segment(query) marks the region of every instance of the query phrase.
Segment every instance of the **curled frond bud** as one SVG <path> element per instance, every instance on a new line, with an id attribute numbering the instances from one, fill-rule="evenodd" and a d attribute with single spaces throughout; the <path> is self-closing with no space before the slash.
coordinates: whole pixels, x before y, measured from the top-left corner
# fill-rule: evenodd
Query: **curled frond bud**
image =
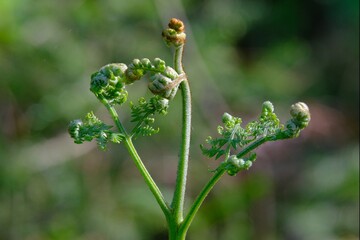
<path id="1" fill-rule="evenodd" d="M 120 143 L 124 136 L 122 134 L 111 131 L 111 126 L 107 125 L 100 120 L 91 112 L 85 116 L 84 121 L 80 120 L 74 120 L 70 122 L 68 129 L 69 134 L 73 138 L 75 143 L 80 144 L 86 141 L 91 141 L 95 139 L 100 149 L 105 150 L 106 148 L 106 144 L 110 141 L 116 143 Z"/>
<path id="2" fill-rule="evenodd" d="M 233 121 L 233 116 L 232 116 L 228 113 L 225 112 L 222 117 L 222 121 L 225 125 L 228 121 L 229 122 Z"/>
<path id="3" fill-rule="evenodd" d="M 262 106 L 262 111 L 263 113 L 267 112 L 266 113 L 270 112 L 270 113 L 274 112 L 274 108 L 273 104 L 269 101 L 265 101 Z"/>
<path id="4" fill-rule="evenodd" d="M 242 159 L 237 158 L 236 155 L 232 155 L 228 158 L 228 162 L 235 167 L 239 169 L 245 164 L 245 161 Z"/>
<path id="5" fill-rule="evenodd" d="M 84 141 L 81 136 L 80 131 L 81 127 L 83 124 L 83 122 L 79 119 L 75 119 L 77 120 L 73 120 L 69 123 L 68 130 L 68 131 L 70 135 L 74 140 L 74 142 L 79 144 L 83 142 Z"/>
<path id="6" fill-rule="evenodd" d="M 237 158 L 236 155 L 231 155 L 227 160 L 225 163 L 226 165 L 225 170 L 226 168 L 227 172 L 230 176 L 234 176 L 235 175 L 240 171 L 245 169 L 249 169 L 251 167 L 252 163 L 250 160 L 243 159 L 241 158 Z"/>
<path id="7" fill-rule="evenodd" d="M 298 136 L 301 130 L 308 126 L 309 123 L 311 118 L 309 109 L 307 105 L 304 103 L 300 102 L 292 105 L 290 109 L 290 113 L 292 117 L 292 118 L 287 121 L 285 125 L 287 127 L 283 131 L 279 131 L 277 135 L 276 139 L 282 139 L 293 138 Z"/>
<path id="8" fill-rule="evenodd" d="M 233 128 L 236 124 L 241 124 L 242 122 L 241 118 L 238 118 L 233 116 L 228 113 L 224 113 L 222 117 L 222 121 L 224 125 L 227 129 Z"/>
<path id="9" fill-rule="evenodd" d="M 167 112 L 169 105 L 169 100 L 165 98 L 159 97 L 161 96 L 156 96 L 150 100 L 155 109 L 155 111 L 161 114 L 165 115 Z"/>
<path id="10" fill-rule="evenodd" d="M 96 94 L 99 93 L 108 85 L 109 79 L 104 75 L 99 72 L 96 72 L 91 75 L 91 77 L 90 90 L 94 93 Z"/>
<path id="11" fill-rule="evenodd" d="M 177 76 L 172 72 L 170 67 L 167 67 L 165 61 L 159 58 L 155 58 L 153 62 L 146 58 L 144 58 L 140 60 L 138 59 L 134 59 L 129 65 L 125 73 L 126 78 L 125 79 L 125 83 L 127 84 L 131 84 L 135 81 L 140 80 L 144 75 L 148 73 L 152 74 L 159 73 L 164 73 L 166 77 L 167 76 L 171 78 Z"/>
<path id="12" fill-rule="evenodd" d="M 139 81 L 144 74 L 144 73 L 143 69 L 136 68 L 135 65 L 132 65 L 130 64 L 128 69 L 127 69 L 125 73 L 126 77 L 126 84 L 131 84 L 138 79 Z"/>
<path id="13" fill-rule="evenodd" d="M 256 158 L 256 154 L 251 154 L 251 156 L 247 158 L 239 158 L 235 155 L 232 155 L 223 163 L 227 172 L 230 176 L 232 176 L 236 175 L 239 171 L 244 170 L 248 170 L 252 165 Z"/>
<path id="14" fill-rule="evenodd" d="M 127 71 L 127 66 L 122 63 L 113 63 L 104 66 L 97 72 L 91 75 L 90 89 L 94 94 L 98 96 L 99 94 L 103 95 L 106 99 L 110 101 L 110 103 L 114 103 L 121 104 L 125 102 L 127 98 L 127 93 L 125 89 L 126 80 L 125 73 L 126 69 Z"/>
<path id="15" fill-rule="evenodd" d="M 239 159 L 234 155 L 233 155 L 229 157 L 226 163 L 227 163 L 226 168 L 227 172 L 230 176 L 234 176 L 240 171 L 241 165 L 245 164 L 244 163 L 244 161 L 240 161 L 243 159 Z"/>
<path id="16" fill-rule="evenodd" d="M 164 98 L 169 99 L 173 99 L 173 98 L 176 94 L 179 85 L 181 81 L 185 79 L 187 77 L 184 75 L 178 75 L 178 73 L 172 68 L 168 66 L 166 66 L 164 61 L 160 59 L 155 59 L 154 63 L 155 61 L 154 67 L 162 70 L 161 73 L 155 73 L 150 74 L 148 87 L 151 92 L 156 95 L 158 95 Z"/>
<path id="17" fill-rule="evenodd" d="M 161 72 L 165 71 L 166 67 L 166 65 L 165 61 L 159 58 L 155 58 L 154 60 L 154 64 L 155 70 L 159 71 L 157 72 Z"/>
<path id="18" fill-rule="evenodd" d="M 122 63 L 113 63 L 103 66 L 99 71 L 100 73 L 104 75 L 111 80 L 118 80 L 122 79 L 127 68 L 126 64 Z"/>
<path id="19" fill-rule="evenodd" d="M 142 65 L 140 60 L 138 59 L 133 59 L 132 63 L 134 67 L 135 66 L 137 68 L 141 67 Z"/>
<path id="20" fill-rule="evenodd" d="M 147 68 L 151 69 L 152 67 L 151 61 L 147 58 L 143 58 L 142 60 L 141 58 L 141 65 Z"/>
<path id="21" fill-rule="evenodd" d="M 168 27 L 175 30 L 177 33 L 181 33 L 184 32 L 185 28 L 185 27 L 184 23 L 180 20 L 175 18 L 171 18 L 169 22 Z"/>
<path id="22" fill-rule="evenodd" d="M 150 76 L 150 82 L 148 85 L 148 87 L 151 92 L 156 95 L 159 95 L 170 100 L 173 96 L 174 91 L 178 90 L 173 88 L 167 89 L 167 85 L 169 85 L 172 83 L 172 79 L 164 76 L 162 74 L 158 73 L 154 74 L 155 75 Z"/>
<path id="23" fill-rule="evenodd" d="M 295 124 L 301 129 L 305 128 L 309 123 L 311 118 L 310 113 L 308 106 L 304 103 L 303 102 L 300 102 L 293 104 L 290 109 L 290 113 L 293 118 Z"/>
<path id="24" fill-rule="evenodd" d="M 168 25 L 170 27 L 164 30 L 163 30 L 162 34 L 163 38 L 167 45 L 172 45 L 176 47 L 178 47 L 184 44 L 186 39 L 186 35 L 184 32 L 185 27 L 182 21 L 175 18 L 172 18 Z"/>
<path id="25" fill-rule="evenodd" d="M 139 80 L 145 75 L 147 71 L 156 70 L 154 66 L 152 65 L 150 60 L 146 58 L 142 58 L 144 59 L 135 59 L 129 64 L 128 68 L 125 73 L 126 77 L 126 84 L 131 84 L 135 81 Z"/>
<path id="26" fill-rule="evenodd" d="M 172 68 L 168 66 L 167 66 L 164 71 L 163 74 L 167 77 L 171 78 L 173 80 L 179 76 L 177 72 Z"/>

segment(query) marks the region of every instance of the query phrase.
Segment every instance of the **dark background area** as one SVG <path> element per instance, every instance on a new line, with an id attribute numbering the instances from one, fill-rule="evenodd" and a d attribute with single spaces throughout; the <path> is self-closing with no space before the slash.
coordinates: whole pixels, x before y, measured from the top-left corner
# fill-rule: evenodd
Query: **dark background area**
<path id="1" fill-rule="evenodd" d="M 271 100 L 284 123 L 289 117 L 288 110 L 292 103 L 302 101 L 307 103 L 312 114 L 310 125 L 297 139 L 266 144 L 259 149 L 257 162 L 250 170 L 233 177 L 225 176 L 210 194 L 194 221 L 189 233 L 189 240 L 286 239 L 292 240 L 331 239 L 356 240 L 359 236 L 359 2 L 354 0 L 298 0 L 294 1 L 260 0 L 186 0 L 182 1 L 148 0 L 118 1 L 72 0 L 60 1 L 0 0 L 0 239 L 38 240 L 49 239 L 83 239 L 158 240 L 167 238 L 165 222 L 161 212 L 123 146 L 111 145 L 105 153 L 97 149 L 94 143 L 74 144 L 66 132 L 69 121 L 83 116 L 92 109 L 103 121 L 111 123 L 104 109 L 89 90 L 90 75 L 104 65 L 111 62 L 129 63 L 133 58 L 162 58 L 170 64 L 172 60 L 171 52 L 161 40 L 161 31 L 172 16 L 185 20 L 188 39 L 184 55 L 184 65 L 192 88 L 193 104 L 193 133 L 187 196 L 188 206 L 212 174 L 208 172 L 219 164 L 203 157 L 198 147 L 208 135 L 214 136 L 223 111 L 243 118 L 245 124 L 260 112 L 262 101 Z M 169 115 L 156 119 L 161 132 L 150 138 L 140 138 L 135 143 L 145 163 L 167 198 L 171 199 L 175 179 L 180 129 L 180 100 L 178 95 L 169 109 Z M 128 88 L 132 100 L 147 93 L 146 86 L 139 83 Z M 128 111 L 119 114 L 125 122 L 129 120 Z"/>

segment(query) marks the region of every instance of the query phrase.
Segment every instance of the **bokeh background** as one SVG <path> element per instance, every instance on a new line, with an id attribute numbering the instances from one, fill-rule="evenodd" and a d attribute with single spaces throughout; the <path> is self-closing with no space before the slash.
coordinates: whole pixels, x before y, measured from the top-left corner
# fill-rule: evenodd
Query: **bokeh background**
<path id="1" fill-rule="evenodd" d="M 112 62 L 129 63 L 133 58 L 160 57 L 171 63 L 172 55 L 161 39 L 161 31 L 171 17 L 183 19 L 187 26 L 188 39 L 184 59 L 184 65 L 191 83 L 194 106 L 192 146 L 186 205 L 191 202 L 205 183 L 218 163 L 201 156 L 199 146 L 208 135 L 214 135 L 222 113 L 227 112 L 240 117 L 247 122 L 259 113 L 263 101 L 269 100 L 273 102 L 280 117 L 285 122 L 289 117 L 288 110 L 291 103 L 305 101 L 311 109 L 312 120 L 309 126 L 298 139 L 266 144 L 259 149 L 257 162 L 250 170 L 233 177 L 225 176 L 214 189 L 199 212 L 189 232 L 189 240 L 285 239 L 294 240 L 342 239 L 347 240 L 359 239 L 359 0 L 297 0 L 293 1 L 237 0 L 130 0 L 63 0 L 0 0 L 0 239 L 9 240 L 81 239 L 132 240 L 159 240 L 167 238 L 164 218 L 124 148 L 120 145 L 111 145 L 105 153 L 97 149 L 94 143 L 75 145 L 66 133 L 69 120 L 80 118 L 92 110 L 106 122 L 111 123 L 106 113 L 89 90 L 89 76 L 103 65 Z M 150 138 L 140 138 L 135 143 L 145 163 L 167 198 L 171 199 L 175 178 L 180 126 L 180 100 L 176 97 L 167 116 L 156 119 L 161 133 Z M 130 86 L 131 100 L 148 93 L 144 83 Z M 119 114 L 125 122 L 129 120 L 128 110 Z"/>

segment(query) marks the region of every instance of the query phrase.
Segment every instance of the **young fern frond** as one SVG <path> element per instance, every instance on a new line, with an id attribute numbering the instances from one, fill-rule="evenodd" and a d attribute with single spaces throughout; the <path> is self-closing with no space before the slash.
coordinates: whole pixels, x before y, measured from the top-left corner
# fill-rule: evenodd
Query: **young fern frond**
<path id="1" fill-rule="evenodd" d="M 125 85 L 126 79 L 125 72 L 127 68 L 126 64 L 120 63 L 114 63 L 112 64 L 108 64 L 104 66 L 98 71 L 92 74 L 91 77 L 90 89 L 98 98 L 101 94 L 111 105 L 118 104 L 120 105 L 127 101 L 128 92 L 125 89 Z"/>
<path id="2" fill-rule="evenodd" d="M 261 115 L 257 118 L 259 119 L 249 122 L 243 129 L 241 126 L 241 118 L 234 117 L 227 113 L 223 115 L 222 119 L 224 127 L 218 125 L 218 133 L 222 136 L 217 138 L 207 137 L 206 142 L 211 146 L 207 148 L 202 145 L 200 146 L 203 153 L 206 156 L 217 159 L 223 155 L 226 154 L 224 161 L 217 170 L 222 169 L 226 169 L 229 175 L 234 175 L 241 170 L 249 169 L 256 158 L 256 154 L 252 152 L 254 150 L 262 144 L 268 141 L 273 141 L 296 137 L 303 128 L 307 125 L 310 120 L 310 115 L 307 106 L 302 103 L 293 104 L 290 112 L 293 118 L 288 121 L 285 127 L 280 121 L 274 112 L 274 108 L 271 102 L 267 101 L 263 103 Z M 238 153 L 231 156 L 231 150 L 232 150 Z"/>
<path id="3" fill-rule="evenodd" d="M 91 141 L 95 139 L 99 148 L 102 150 L 106 150 L 106 145 L 109 141 L 115 143 L 120 143 L 123 139 L 123 135 L 119 133 L 111 131 L 112 126 L 107 125 L 100 120 L 91 112 L 85 116 L 84 121 L 80 120 L 74 120 L 70 122 L 68 130 L 70 135 L 74 140 L 75 143 L 80 144 L 86 141 Z"/>
<path id="4" fill-rule="evenodd" d="M 262 136 L 266 136 L 274 133 L 283 127 L 280 123 L 280 121 L 277 116 L 274 112 L 274 107 L 271 102 L 267 101 L 263 103 L 261 115 L 258 118 L 258 119 L 247 124 L 245 131 L 249 138 L 249 142 L 250 142 Z"/>
<path id="5" fill-rule="evenodd" d="M 166 116 L 168 107 L 168 100 L 159 96 L 154 96 L 148 101 L 144 98 L 140 98 L 137 105 L 130 103 L 131 113 L 131 122 L 137 123 L 131 132 L 131 136 L 135 138 L 139 136 L 150 136 L 159 132 L 159 128 L 155 129 L 152 125 L 155 120 L 154 115 L 158 113 Z"/>
<path id="6" fill-rule="evenodd" d="M 224 113 L 222 119 L 224 126 L 218 126 L 217 129 L 218 134 L 222 137 L 215 138 L 209 137 L 205 140 L 212 147 L 207 148 L 202 145 L 200 145 L 203 154 L 211 158 L 211 157 L 215 156 L 215 159 L 217 159 L 224 155 L 228 156 L 231 150 L 231 149 L 235 149 L 239 146 L 245 145 L 244 130 L 241 126 L 242 121 L 241 118 L 234 117 L 227 113 Z"/>
<path id="7" fill-rule="evenodd" d="M 105 65 L 91 76 L 90 89 L 102 103 L 105 101 L 110 106 L 117 105 L 121 105 L 127 101 L 128 93 L 125 86 L 132 84 L 137 80 L 144 79 L 148 81 L 148 89 L 155 95 L 147 101 L 143 98 L 138 99 L 138 104 L 130 103 L 131 113 L 131 122 L 137 123 L 129 136 L 133 137 L 144 136 L 150 136 L 160 131 L 152 126 L 153 122 L 155 121 L 154 116 L 157 113 L 165 115 L 169 104 L 169 100 L 173 99 L 178 89 L 179 84 L 185 79 L 185 75 L 180 75 L 172 68 L 159 58 L 156 58 L 152 61 L 146 58 L 140 59 L 134 59 L 131 63 L 127 65 L 123 63 L 113 63 Z M 97 140 L 99 146 L 103 147 L 106 143 L 108 137 L 98 137 Z M 80 142 L 80 140 L 75 140 L 75 142 Z"/>

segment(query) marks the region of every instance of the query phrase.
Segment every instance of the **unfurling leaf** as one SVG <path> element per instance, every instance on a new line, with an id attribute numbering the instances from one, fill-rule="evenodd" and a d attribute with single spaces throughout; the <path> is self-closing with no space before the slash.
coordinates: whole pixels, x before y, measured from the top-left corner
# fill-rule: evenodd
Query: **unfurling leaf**
<path id="1" fill-rule="evenodd" d="M 124 137 L 122 134 L 111 131 L 112 126 L 107 125 L 100 120 L 91 112 L 85 116 L 84 121 L 80 120 L 75 120 L 71 121 L 69 125 L 68 130 L 75 143 L 81 144 L 85 141 L 91 141 L 95 139 L 100 149 L 105 150 L 108 142 L 120 143 Z"/>

